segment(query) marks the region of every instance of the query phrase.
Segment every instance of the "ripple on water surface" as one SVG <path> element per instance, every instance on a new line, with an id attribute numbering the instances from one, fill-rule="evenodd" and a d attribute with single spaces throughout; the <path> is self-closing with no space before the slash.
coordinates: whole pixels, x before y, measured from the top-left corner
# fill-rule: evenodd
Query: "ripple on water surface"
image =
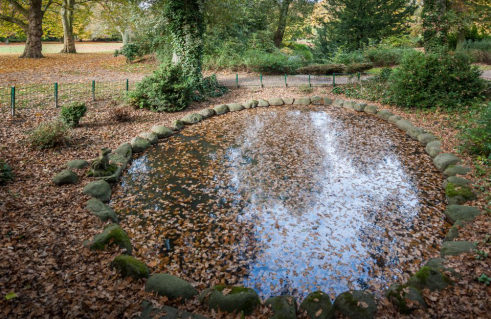
<path id="1" fill-rule="evenodd" d="M 440 176 L 417 143 L 410 140 L 395 128 L 372 116 L 350 113 L 344 110 L 294 106 L 288 107 L 249 110 L 218 117 L 187 128 L 180 134 L 172 137 L 134 161 L 123 181 L 112 204 L 124 217 L 132 236 L 141 238 L 140 257 L 145 260 L 159 260 L 158 269 L 200 283 L 202 289 L 216 283 L 239 284 L 254 288 L 264 297 L 289 293 L 300 298 L 317 289 L 330 293 L 332 297 L 350 288 L 378 291 L 389 283 L 403 279 L 425 260 L 435 256 L 445 224 L 441 214 L 443 197 L 440 187 Z"/>

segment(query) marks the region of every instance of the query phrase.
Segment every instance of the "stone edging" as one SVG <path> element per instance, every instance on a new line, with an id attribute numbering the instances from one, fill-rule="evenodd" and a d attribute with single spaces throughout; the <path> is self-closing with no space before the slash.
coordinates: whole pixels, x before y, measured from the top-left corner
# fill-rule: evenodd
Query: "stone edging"
<path id="1" fill-rule="evenodd" d="M 151 276 L 147 265 L 131 256 L 132 246 L 130 239 L 124 230 L 119 227 L 117 214 L 107 204 L 111 196 L 111 183 L 117 183 L 124 170 L 131 161 L 134 153 L 143 152 L 151 146 L 183 129 L 185 125 L 192 125 L 214 116 L 251 108 L 287 105 L 322 105 L 340 107 L 370 114 L 395 125 L 413 139 L 419 141 L 433 160 L 434 165 L 447 178 L 443 184 L 448 204 L 444 214 L 453 225 L 448 231 L 441 248 L 441 258 L 430 259 L 419 271 L 404 284 L 393 284 L 385 294 L 401 313 L 407 314 L 416 309 L 426 309 L 427 306 L 421 293 L 421 289 L 441 290 L 453 283 L 443 272 L 449 272 L 458 277 L 459 273 L 443 266 L 445 256 L 452 256 L 471 251 L 476 248 L 476 244 L 465 241 L 454 241 L 459 235 L 459 227 L 473 220 L 480 213 L 477 208 L 461 205 L 477 197 L 470 187 L 472 182 L 455 175 L 468 173 L 471 168 L 460 166 L 461 160 L 454 155 L 442 152 L 441 143 L 435 136 L 414 125 L 400 116 L 395 115 L 387 110 L 378 110 L 376 106 L 338 99 L 334 101 L 327 97 L 312 97 L 259 100 L 251 100 L 244 103 L 233 103 L 220 105 L 184 116 L 181 120 L 175 120 L 171 129 L 160 125 L 152 127 L 151 132 L 142 132 L 128 143 L 124 143 L 108 156 L 111 162 L 118 165 L 118 169 L 111 176 L 98 178 L 85 186 L 83 192 L 92 197 L 87 203 L 87 210 L 105 222 L 109 220 L 115 222 L 106 226 L 101 234 L 97 235 L 90 241 L 85 242 L 86 246 L 94 250 L 102 250 L 108 245 L 117 245 L 125 250 L 125 254 L 118 256 L 112 261 L 111 266 L 120 272 L 123 277 L 130 276 L 135 279 L 148 278 L 145 287 L 146 291 L 154 292 L 171 300 L 180 299 L 185 300 L 199 295 L 196 289 L 180 278 L 167 274 L 155 274 Z M 335 310 L 349 318 L 373 318 L 377 310 L 375 299 L 371 293 L 364 291 L 348 291 L 337 296 L 333 304 L 327 294 L 318 291 L 309 294 L 300 305 L 312 318 L 333 318 Z M 227 312 L 241 312 L 248 316 L 262 303 L 257 293 L 249 288 L 226 286 L 217 286 L 204 290 L 199 296 L 199 300 L 210 309 L 220 309 Z M 292 296 L 271 297 L 264 303 L 272 307 L 275 317 L 296 318 L 297 303 Z M 53 182 L 57 185 L 78 183 L 78 175 L 68 169 L 83 169 L 90 165 L 87 161 L 76 160 L 66 163 L 69 168 L 55 175 Z M 143 303 L 144 312 L 155 313 L 161 311 L 175 311 L 168 307 L 156 310 L 148 303 Z M 194 318 L 205 318 L 192 314 L 187 314 Z"/>

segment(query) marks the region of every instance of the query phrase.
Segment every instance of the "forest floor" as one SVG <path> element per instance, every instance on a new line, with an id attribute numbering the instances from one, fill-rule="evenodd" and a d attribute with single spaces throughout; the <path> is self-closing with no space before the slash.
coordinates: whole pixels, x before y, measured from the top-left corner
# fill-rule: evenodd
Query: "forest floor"
<path id="1" fill-rule="evenodd" d="M 129 318 L 138 315 L 142 300 L 149 300 L 158 305 L 168 304 L 213 318 L 241 318 L 236 316 L 210 312 L 202 308 L 195 298 L 184 305 L 173 304 L 164 298 L 144 292 L 144 282 L 121 278 L 108 264 L 121 252 L 114 248 L 97 253 L 84 247 L 83 242 L 100 233 L 104 223 L 84 209 L 88 197 L 82 193 L 82 187 L 89 179 L 82 175 L 77 185 L 57 187 L 51 181 L 54 174 L 62 170 L 68 160 L 96 158 L 101 147 L 116 148 L 120 143 L 129 141 L 139 132 L 150 129 L 155 124 L 170 125 L 172 121 L 190 113 L 219 104 L 244 101 L 252 98 L 291 97 L 305 96 L 296 88 L 233 89 L 225 96 L 200 103 L 195 103 L 183 112 L 162 114 L 128 108 L 132 120 L 122 123 L 115 121 L 116 103 L 109 101 L 97 101 L 88 105 L 88 114 L 82 119 L 80 127 L 71 130 L 70 143 L 53 149 L 40 151 L 30 147 L 27 133 L 40 123 L 57 117 L 59 110 L 50 107 L 41 111 L 33 109 L 21 109 L 14 119 L 5 112 L 0 113 L 0 157 L 12 166 L 15 180 L 0 188 L 0 318 L 76 318 Z M 409 318 L 487 318 L 491 312 L 491 287 L 475 281 L 482 273 L 491 276 L 491 259 L 479 260 L 474 252 L 448 258 L 448 265 L 461 273 L 462 278 L 454 278 L 455 284 L 441 292 L 424 291 L 424 297 L 429 306 L 427 312 L 414 312 Z M 477 200 L 471 204 L 486 212 L 461 229 L 459 239 L 478 243 L 478 250 L 491 254 L 491 245 L 485 240 L 491 226 L 489 207 L 489 171 L 465 154 L 458 154 L 474 170 L 465 177 L 474 181 L 483 191 Z M 458 136 L 461 118 L 458 114 L 441 111 L 423 112 L 382 106 L 435 134 L 443 143 L 443 151 L 456 153 L 461 142 Z M 386 299 L 380 299 L 377 318 L 403 318 Z M 251 318 L 267 318 L 271 315 L 265 307 L 260 307 Z M 315 88 L 309 95 L 332 96 L 329 88 Z M 146 244 L 136 238 L 132 241 L 136 250 Z M 105 64 L 110 58 L 102 57 L 97 63 Z M 59 72 L 65 67 L 60 63 Z M 6 301 L 7 294 L 13 298 Z M 306 318 L 304 313 L 298 318 Z"/>

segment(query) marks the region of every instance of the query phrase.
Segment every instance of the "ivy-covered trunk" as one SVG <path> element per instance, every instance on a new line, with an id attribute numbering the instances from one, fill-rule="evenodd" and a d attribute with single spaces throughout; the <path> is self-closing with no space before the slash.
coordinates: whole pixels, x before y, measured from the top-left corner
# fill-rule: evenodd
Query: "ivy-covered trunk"
<path id="1" fill-rule="evenodd" d="M 203 0 L 186 0 L 182 1 L 176 0 L 169 0 L 164 8 L 164 15 L 168 23 L 168 31 L 170 32 L 173 51 L 177 58 L 176 61 L 181 64 L 185 75 L 193 86 L 200 91 L 203 79 L 202 72 L 203 38 L 204 28 L 204 16 L 203 11 L 204 9 Z"/>
<path id="2" fill-rule="evenodd" d="M 63 28 L 64 35 L 63 38 L 64 43 L 61 53 L 76 53 L 75 43 L 75 39 L 73 33 L 74 9 L 75 4 L 75 0 L 64 0 L 61 7 L 60 12 Z"/>
<path id="3" fill-rule="evenodd" d="M 437 47 L 446 47 L 448 44 L 448 33 L 449 27 L 446 15 L 447 7 L 447 0 L 424 0 L 424 5 L 422 14 L 423 18 L 423 29 L 424 47 L 427 52 Z"/>
<path id="4" fill-rule="evenodd" d="M 25 30 L 26 34 L 26 42 L 24 51 L 20 58 L 43 58 L 42 51 L 42 43 L 41 41 L 43 32 L 42 27 L 42 21 L 44 13 L 42 9 L 42 0 L 30 0 L 29 2 L 30 6 L 28 12 L 28 25 Z"/>
<path id="5" fill-rule="evenodd" d="M 273 41 L 276 47 L 281 47 L 282 42 L 286 28 L 287 22 L 288 13 L 291 0 L 283 0 L 279 5 L 279 18 L 276 32 L 275 32 Z"/>

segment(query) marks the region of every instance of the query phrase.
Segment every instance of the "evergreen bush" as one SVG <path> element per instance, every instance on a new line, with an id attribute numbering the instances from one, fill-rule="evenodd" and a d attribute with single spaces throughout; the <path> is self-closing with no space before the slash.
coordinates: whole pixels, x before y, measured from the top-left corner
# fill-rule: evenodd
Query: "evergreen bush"
<path id="1" fill-rule="evenodd" d="M 87 109 L 85 103 L 79 102 L 74 102 L 70 104 L 61 108 L 60 117 L 61 121 L 70 127 L 75 127 L 79 125 L 79 122 L 82 117 L 86 114 Z"/>

